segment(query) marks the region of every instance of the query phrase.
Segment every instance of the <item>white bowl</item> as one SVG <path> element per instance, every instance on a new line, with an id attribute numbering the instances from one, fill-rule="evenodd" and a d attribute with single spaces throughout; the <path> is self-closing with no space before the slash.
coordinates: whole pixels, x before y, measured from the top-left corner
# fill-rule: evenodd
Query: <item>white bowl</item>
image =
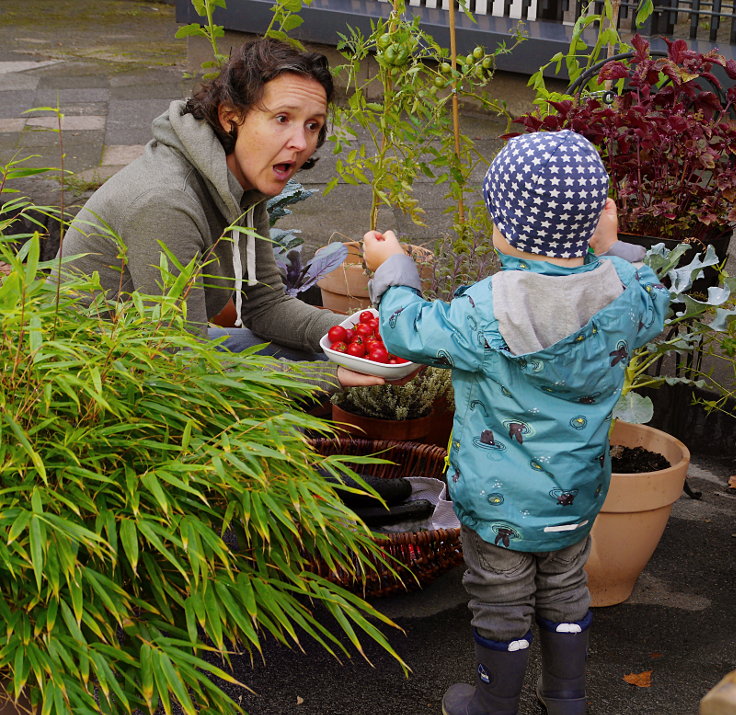
<path id="1" fill-rule="evenodd" d="M 419 364 L 408 362 L 396 364 L 379 363 L 366 358 L 358 357 L 335 351 L 330 348 L 330 342 L 326 334 L 320 340 L 320 346 L 329 359 L 334 362 L 356 372 L 383 377 L 389 380 L 395 380 L 405 377 L 419 368 Z M 367 309 L 377 317 L 379 312 L 372 308 L 367 308 L 354 313 L 339 324 L 346 328 L 351 328 L 359 322 L 359 315 Z"/>

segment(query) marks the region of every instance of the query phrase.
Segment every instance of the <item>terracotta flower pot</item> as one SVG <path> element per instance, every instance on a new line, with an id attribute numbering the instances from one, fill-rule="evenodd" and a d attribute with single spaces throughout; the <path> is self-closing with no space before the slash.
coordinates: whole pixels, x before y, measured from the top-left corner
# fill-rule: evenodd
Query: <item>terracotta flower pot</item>
<path id="1" fill-rule="evenodd" d="M 361 245 L 357 242 L 347 242 L 348 254 L 342 264 L 319 280 L 317 284 L 321 289 L 323 306 L 335 312 L 349 315 L 359 310 L 364 309 L 371 306 L 368 289 L 369 275 L 363 267 Z"/>
<path id="2" fill-rule="evenodd" d="M 628 474 L 613 473 L 609 491 L 591 532 L 592 542 L 591 554 L 586 568 L 593 606 L 609 606 L 623 602 L 629 597 L 639 576 L 653 555 L 664 531 L 674 503 L 682 493 L 690 459 L 690 452 L 683 443 L 665 432 L 647 426 L 617 421 L 611 437 L 611 444 L 635 448 L 641 447 L 664 456 L 672 464 L 669 468 L 652 472 Z"/>
<path id="3" fill-rule="evenodd" d="M 395 420 L 367 417 L 350 412 L 333 403 L 332 408 L 332 420 L 349 434 L 368 439 L 402 441 L 425 442 L 431 433 L 435 417 L 433 412 L 423 417 L 405 420 Z"/>

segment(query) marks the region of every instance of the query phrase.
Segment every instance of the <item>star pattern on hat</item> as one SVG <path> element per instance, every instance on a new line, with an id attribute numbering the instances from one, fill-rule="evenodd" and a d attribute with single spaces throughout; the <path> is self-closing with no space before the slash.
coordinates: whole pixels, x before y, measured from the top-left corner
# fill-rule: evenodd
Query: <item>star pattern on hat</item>
<path id="1" fill-rule="evenodd" d="M 570 258 L 584 255 L 590 238 L 595 230 L 608 193 L 608 175 L 594 146 L 584 137 L 568 130 L 556 132 L 539 132 L 517 136 L 511 139 L 493 161 L 483 182 L 483 194 L 494 223 L 510 244 L 523 251 L 553 257 Z"/>

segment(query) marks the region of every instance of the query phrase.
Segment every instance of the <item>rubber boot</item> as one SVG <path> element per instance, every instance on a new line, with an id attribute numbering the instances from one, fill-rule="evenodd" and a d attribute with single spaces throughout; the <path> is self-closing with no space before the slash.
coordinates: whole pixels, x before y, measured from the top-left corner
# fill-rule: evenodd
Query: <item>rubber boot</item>
<path id="1" fill-rule="evenodd" d="M 532 636 L 531 631 L 522 639 L 509 642 L 503 642 L 486 639 L 474 631 L 476 658 L 478 663 L 475 687 L 464 683 L 453 684 L 446 692 L 442 701 L 442 715 L 516 715 L 528 659 Z"/>
<path id="2" fill-rule="evenodd" d="M 557 623 L 543 619 L 538 619 L 542 661 L 542 675 L 537 683 L 536 694 L 538 699 L 545 708 L 548 715 L 584 715 L 587 711 L 585 692 L 585 673 L 589 636 L 589 628 L 592 621 L 590 610 L 583 620 L 575 623 Z"/>

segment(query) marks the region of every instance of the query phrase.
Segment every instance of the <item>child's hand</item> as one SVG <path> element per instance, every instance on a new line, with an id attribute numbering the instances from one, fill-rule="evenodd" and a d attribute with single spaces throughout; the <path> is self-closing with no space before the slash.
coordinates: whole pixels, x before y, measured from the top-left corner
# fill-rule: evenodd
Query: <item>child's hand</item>
<path id="1" fill-rule="evenodd" d="M 616 205 L 614 199 L 608 198 L 605 205 L 595 232 L 589 241 L 589 245 L 594 251 L 597 256 L 606 253 L 618 239 L 618 221 Z"/>
<path id="2" fill-rule="evenodd" d="M 374 231 L 370 231 L 365 234 L 363 238 L 363 252 L 365 263 L 370 270 L 374 271 L 390 257 L 397 254 L 403 254 L 404 250 L 393 232 L 389 230 L 384 233 Z"/>

